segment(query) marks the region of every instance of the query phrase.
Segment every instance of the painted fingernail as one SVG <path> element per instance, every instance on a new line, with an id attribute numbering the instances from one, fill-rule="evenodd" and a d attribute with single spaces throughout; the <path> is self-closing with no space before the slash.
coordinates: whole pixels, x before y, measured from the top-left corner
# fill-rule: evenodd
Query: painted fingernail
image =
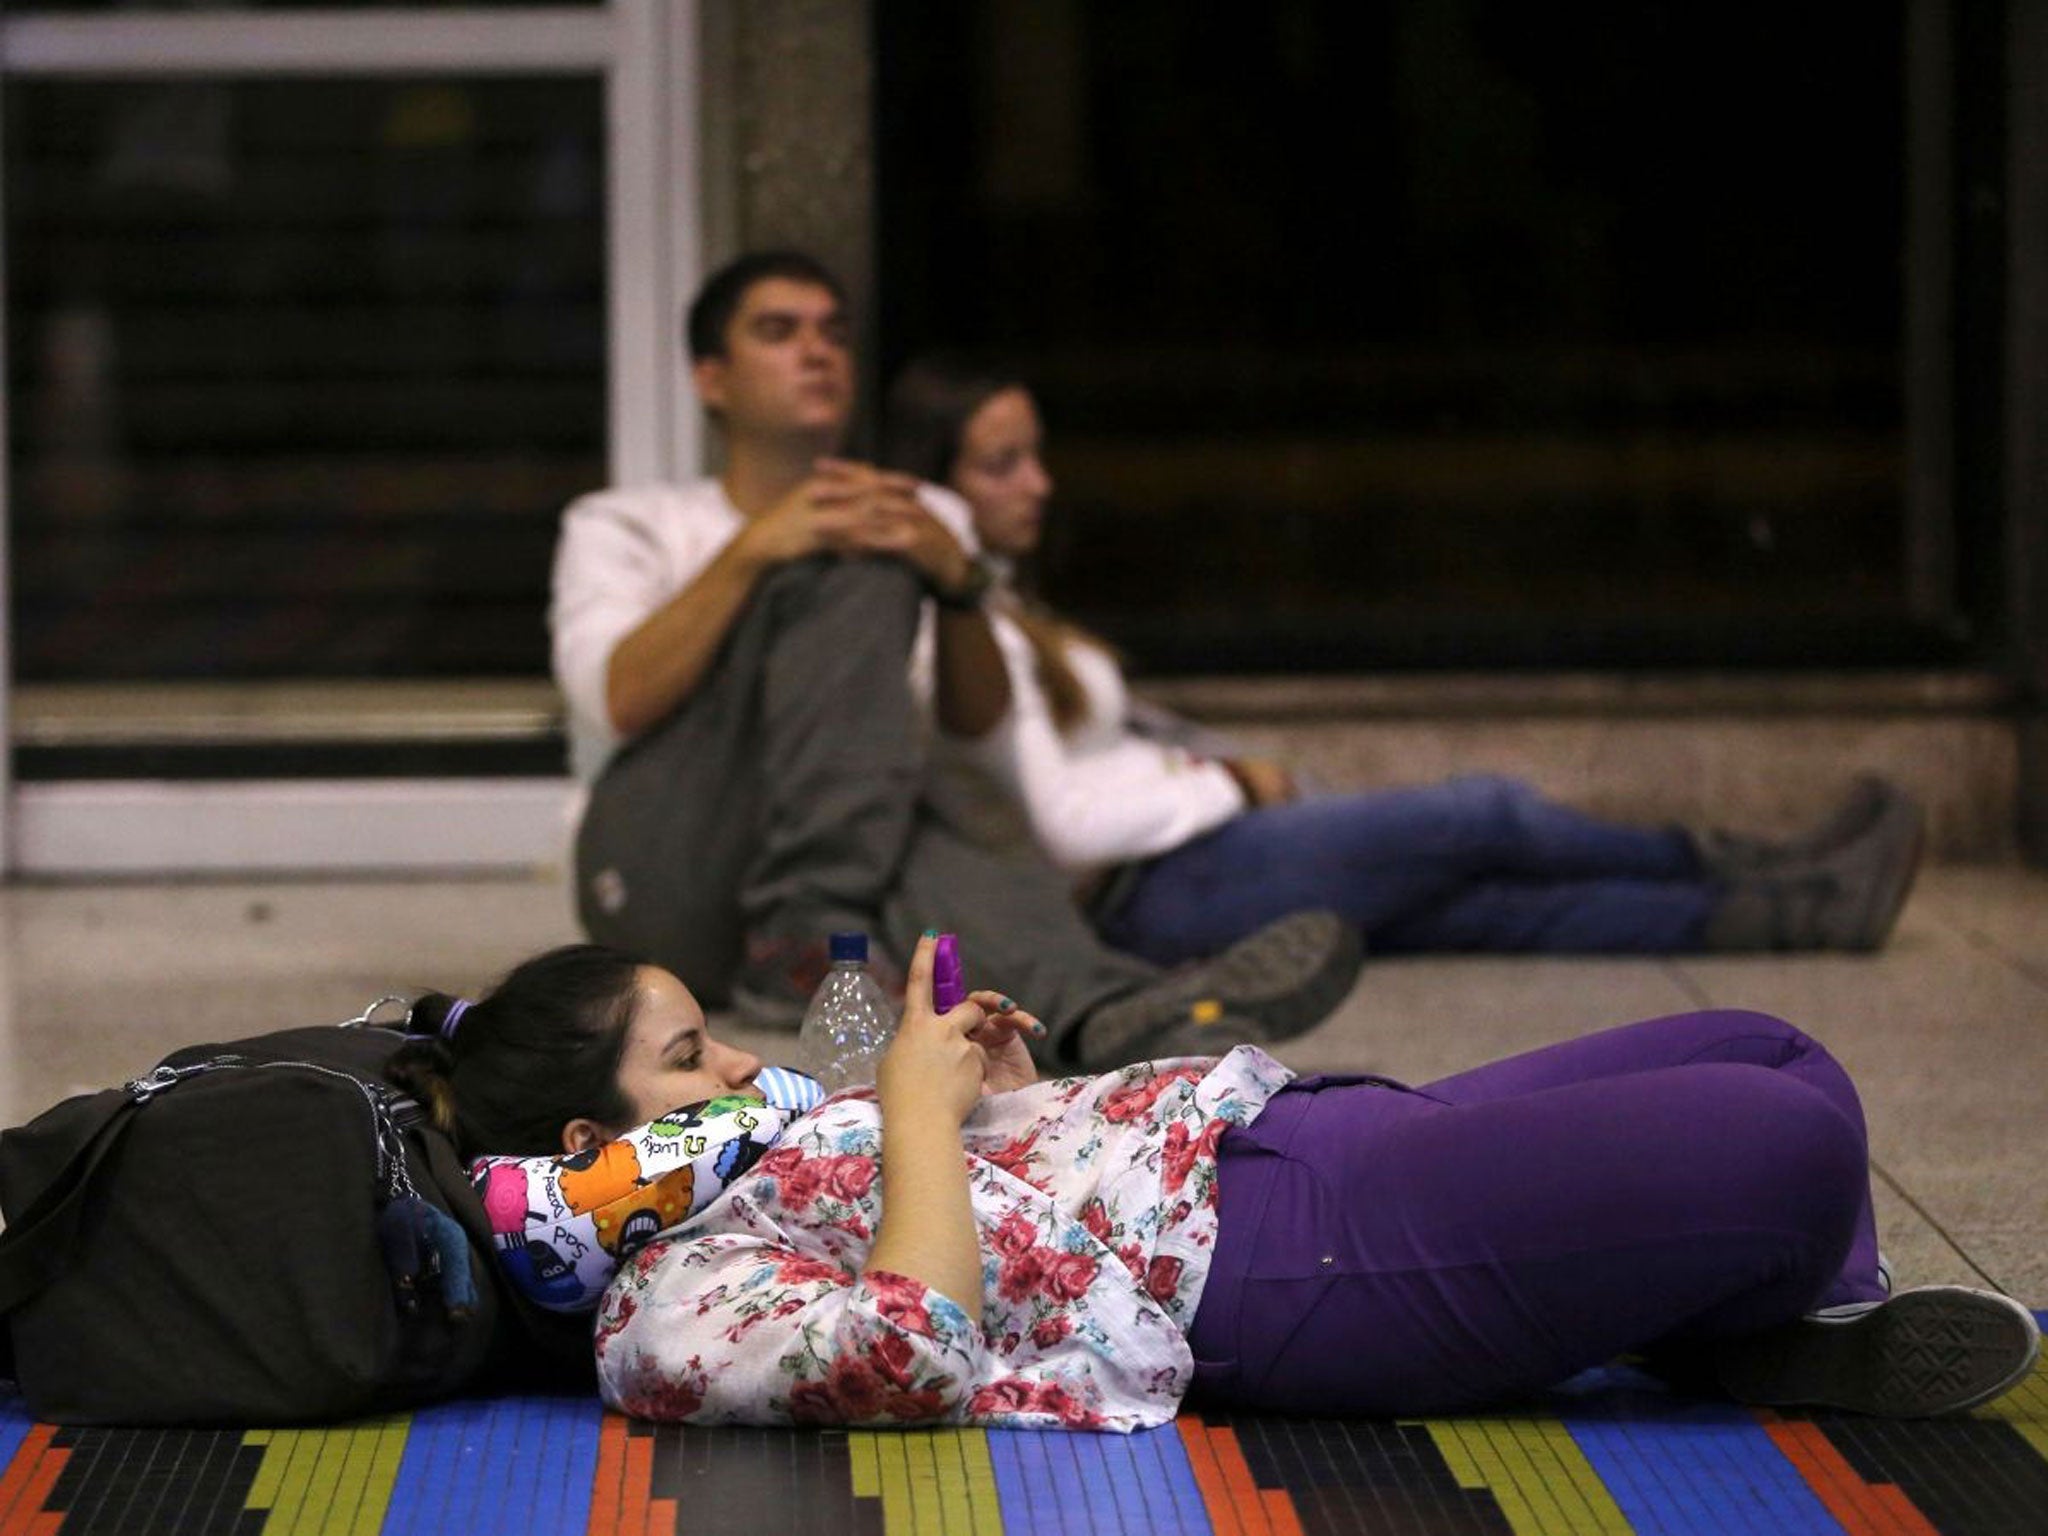
<path id="1" fill-rule="evenodd" d="M 1034 1021 L 1030 1027 L 1030 1032 L 1037 1036 L 1043 1037 L 1047 1032 L 1047 1026 L 1041 1021 Z"/>
<path id="2" fill-rule="evenodd" d="M 999 1006 L 1001 1011 L 1006 1012 L 1014 1011 L 1017 1006 L 1014 1000 L 1005 995 L 1000 1000 Z"/>
<path id="3" fill-rule="evenodd" d="M 939 935 L 939 931 L 935 928 L 927 928 L 923 933 L 923 937 L 930 939 L 936 939 Z"/>

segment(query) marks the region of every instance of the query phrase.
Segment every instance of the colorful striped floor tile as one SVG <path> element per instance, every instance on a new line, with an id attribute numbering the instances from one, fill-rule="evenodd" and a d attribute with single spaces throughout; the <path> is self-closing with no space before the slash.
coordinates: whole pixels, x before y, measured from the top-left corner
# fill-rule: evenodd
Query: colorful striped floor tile
<path id="1" fill-rule="evenodd" d="M 821 1536 L 1156 1536 L 1197 1532 L 1231 1536 L 1567 1536 L 1740 1536 L 2035 1536 L 2048 1530 L 2048 1363 L 2018 1392 L 1965 1418 L 1909 1423 L 1826 1414 L 1776 1415 L 1681 1396 L 1625 1368 L 1587 1373 L 1533 1411 L 1400 1422 L 1185 1413 L 1175 1425 L 1130 1437 L 1002 1431 L 800 1432 L 647 1426 L 607 1414 L 587 1398 L 534 1396 L 448 1403 L 390 1419 L 322 1429 L 222 1431 L 66 1429 L 31 1422 L 18 1399 L 0 1392 L 0 1536 L 108 1536 L 138 1532 L 214 1536 L 658 1536 L 741 1530 Z"/>

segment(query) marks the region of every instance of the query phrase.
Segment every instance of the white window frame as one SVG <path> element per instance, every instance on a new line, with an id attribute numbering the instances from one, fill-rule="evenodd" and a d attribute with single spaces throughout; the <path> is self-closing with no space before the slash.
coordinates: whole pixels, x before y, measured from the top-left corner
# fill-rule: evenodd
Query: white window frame
<path id="1" fill-rule="evenodd" d="M 676 322 L 681 304 L 700 278 L 698 0 L 612 0 L 604 7 L 253 12 L 0 15 L 0 94 L 11 80 L 118 76 L 137 79 L 436 74 L 598 74 L 605 90 L 608 458 L 614 482 L 691 476 L 701 463 L 700 416 L 684 386 Z M 519 867 L 559 860 L 572 790 L 567 778 L 60 782 L 18 785 L 0 753 L 0 862 L 7 872 L 59 875 Z M 0 718 L 11 718 L 11 619 L 0 580 Z M 0 304 L 0 465 L 7 464 L 6 317 Z M 0 474 L 0 579 L 9 570 L 7 476 Z"/>

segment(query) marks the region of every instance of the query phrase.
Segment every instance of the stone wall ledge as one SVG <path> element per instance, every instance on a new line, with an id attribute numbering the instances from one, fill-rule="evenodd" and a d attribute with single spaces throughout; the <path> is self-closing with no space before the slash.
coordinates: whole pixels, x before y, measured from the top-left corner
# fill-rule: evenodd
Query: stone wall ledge
<path id="1" fill-rule="evenodd" d="M 1229 724 L 1568 718 L 1641 719 L 1726 716 L 1862 717 L 1933 716 L 2001 717 L 2014 703 L 2009 684 L 1975 671 L 1896 671 L 1874 672 L 1457 672 L 1406 674 L 1199 676 L 1139 680 L 1136 687 L 1149 698 L 1199 719 Z M 545 679 L 479 679 L 19 684 L 13 693 L 12 732 L 16 744 L 29 747 L 258 741 L 391 740 L 527 740 L 560 736 L 565 726 L 561 697 Z"/>
<path id="2" fill-rule="evenodd" d="M 390 741 L 529 741 L 561 737 L 565 714 L 559 692 L 546 679 L 309 680 L 305 681 L 18 684 L 13 692 L 11 730 L 15 745 L 30 748 L 161 746 Z"/>
<path id="3" fill-rule="evenodd" d="M 1909 787 L 1929 808 L 1931 853 L 1947 860 L 2008 860 L 2015 851 L 2018 719 L 2009 687 L 1980 673 L 1906 670 L 1868 673 L 1466 673 L 1156 679 L 1140 685 L 1147 696 L 1229 731 L 1247 751 L 1283 758 L 1326 789 L 1369 789 L 1430 782 L 1458 773 L 1497 772 L 1528 779 L 1565 801 L 1623 819 L 1735 825 L 1768 832 L 1801 826 L 1859 771 L 1879 772 Z M 559 741 L 564 726 L 560 697 L 545 679 L 20 686 L 13 692 L 12 740 L 26 751 L 240 748 L 301 744 L 449 743 L 476 747 Z"/>
<path id="4" fill-rule="evenodd" d="M 1197 677 L 1139 680 L 1140 692 L 1162 704 L 1203 720 L 1236 723 L 1323 722 L 1555 717 L 1636 718 L 1734 716 L 2000 716 L 2014 702 L 2009 684 L 1980 672 L 1895 670 L 1870 672 L 1454 672 L 1419 674 Z"/>

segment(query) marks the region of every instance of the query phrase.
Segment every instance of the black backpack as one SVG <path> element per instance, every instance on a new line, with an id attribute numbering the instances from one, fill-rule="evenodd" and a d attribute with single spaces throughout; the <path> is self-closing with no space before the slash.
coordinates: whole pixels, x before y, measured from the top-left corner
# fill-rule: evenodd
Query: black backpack
<path id="1" fill-rule="evenodd" d="M 498 1279 L 487 1217 L 452 1145 L 381 1072 L 404 1036 L 368 1025 L 369 1013 L 351 1026 L 304 1028 L 178 1051 L 133 1083 L 67 1100 L 0 1138 L 0 1377 L 14 1376 L 34 1416 L 58 1424 L 266 1425 L 326 1421 L 395 1410 L 503 1381 L 526 1385 L 591 1379 L 588 1321 L 538 1312 Z"/>

